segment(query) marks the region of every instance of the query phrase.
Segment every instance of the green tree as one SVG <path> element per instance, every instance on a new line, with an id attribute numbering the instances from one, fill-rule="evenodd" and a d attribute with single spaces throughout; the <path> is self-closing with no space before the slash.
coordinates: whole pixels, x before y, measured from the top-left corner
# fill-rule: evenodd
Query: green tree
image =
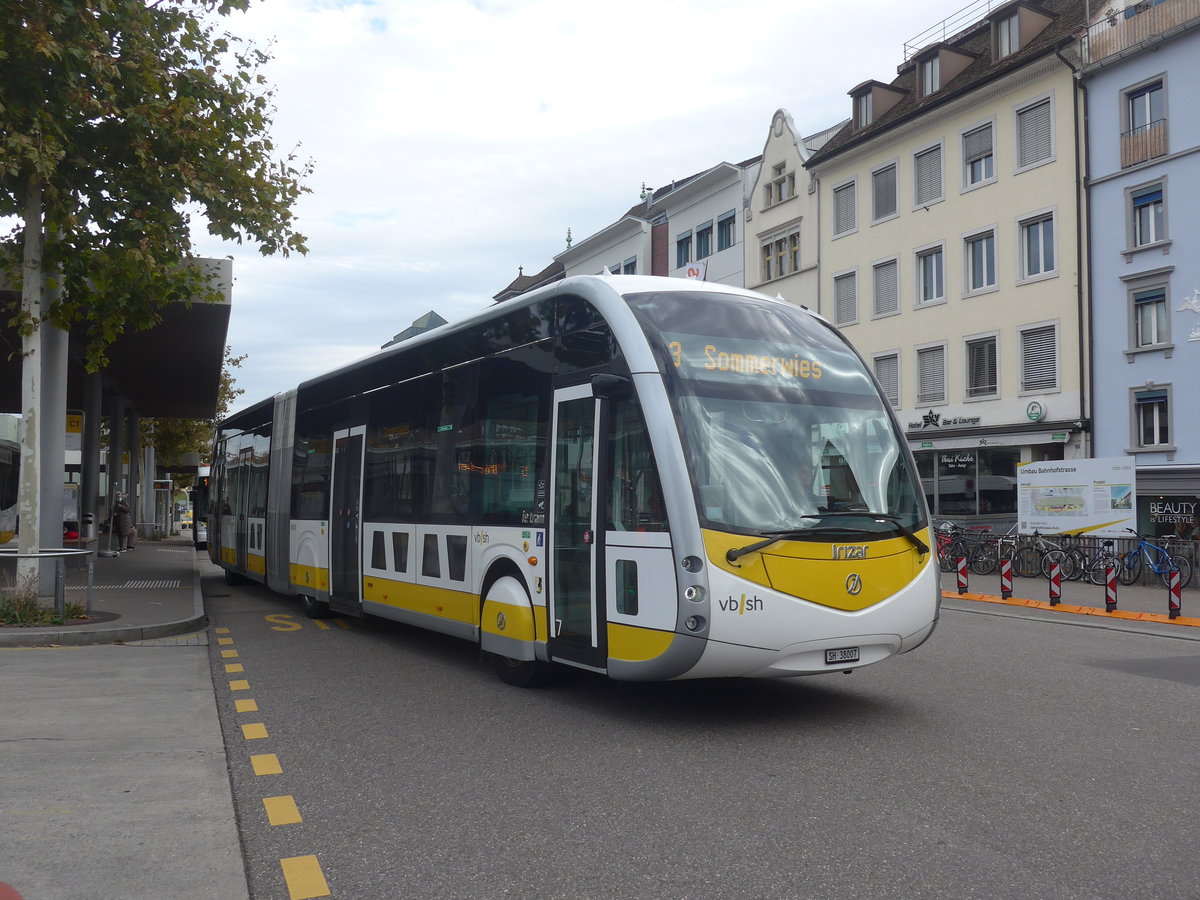
<path id="1" fill-rule="evenodd" d="M 192 264 L 191 214 L 201 215 L 209 232 L 223 239 L 254 244 L 262 254 L 305 252 L 305 237 L 296 230 L 293 211 L 311 167 L 292 152 L 279 157 L 269 135 L 274 109 L 273 91 L 261 72 L 270 55 L 221 29 L 229 14 L 247 9 L 247 0 L 0 0 L 0 215 L 20 220 L 1 262 L 22 285 L 21 303 L 10 319 L 22 331 L 24 366 L 21 410 L 24 422 L 19 510 L 23 523 L 37 523 L 38 457 L 41 425 L 37 414 L 39 331 L 45 321 L 63 329 L 82 324 L 88 331 L 86 366 L 93 371 L 105 364 L 107 347 L 127 328 L 152 328 L 166 304 L 196 297 L 215 300 L 219 293 Z"/>

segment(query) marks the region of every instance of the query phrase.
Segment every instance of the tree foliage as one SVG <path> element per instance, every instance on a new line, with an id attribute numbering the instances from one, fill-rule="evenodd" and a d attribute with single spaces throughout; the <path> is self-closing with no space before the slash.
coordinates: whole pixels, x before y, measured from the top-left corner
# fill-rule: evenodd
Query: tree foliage
<path id="1" fill-rule="evenodd" d="M 192 211 L 202 217 L 209 232 L 226 240 L 252 243 L 264 254 L 306 252 L 305 239 L 295 228 L 293 208 L 302 193 L 311 164 L 298 161 L 294 151 L 278 157 L 269 133 L 274 112 L 274 92 L 261 72 L 270 54 L 221 30 L 228 14 L 248 8 L 249 0 L 0 0 L 0 215 L 27 218 L 26 199 L 40 190 L 45 243 L 40 270 L 60 292 L 42 313 L 61 328 L 86 323 L 89 336 L 86 365 L 93 371 L 106 364 L 105 349 L 127 328 L 152 328 L 166 303 L 194 298 L 218 300 L 220 287 L 206 283 L 200 268 L 185 264 L 193 257 L 190 231 Z M 26 333 L 38 326 L 28 311 L 14 310 L 13 321 Z M 20 270 L 18 254 L 9 252 L 5 261 L 13 278 Z"/>

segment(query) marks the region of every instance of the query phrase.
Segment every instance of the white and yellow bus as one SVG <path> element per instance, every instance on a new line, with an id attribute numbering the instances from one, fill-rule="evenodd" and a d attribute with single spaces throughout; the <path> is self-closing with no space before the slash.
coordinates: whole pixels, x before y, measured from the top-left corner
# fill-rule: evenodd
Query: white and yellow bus
<path id="1" fill-rule="evenodd" d="M 209 497 L 209 553 L 231 580 L 247 578 L 300 598 L 307 614 L 376 615 L 476 641 L 509 683 L 532 684 L 554 664 L 580 667 L 630 681 L 729 676 L 776 677 L 847 671 L 914 649 L 930 636 L 939 615 L 938 565 L 930 552 L 929 515 L 902 433 L 868 368 L 834 327 L 805 308 L 722 285 L 638 276 L 569 278 L 347 365 L 232 416 L 218 427 Z"/>

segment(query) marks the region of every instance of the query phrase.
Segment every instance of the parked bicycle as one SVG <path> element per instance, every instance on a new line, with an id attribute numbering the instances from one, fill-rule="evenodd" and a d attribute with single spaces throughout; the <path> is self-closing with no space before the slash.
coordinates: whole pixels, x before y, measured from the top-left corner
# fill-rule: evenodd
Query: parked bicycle
<path id="1" fill-rule="evenodd" d="M 1050 578 L 1052 564 L 1058 563 L 1060 570 L 1060 577 L 1068 579 L 1075 573 L 1077 563 L 1076 559 L 1067 553 L 1060 544 L 1047 538 L 1035 531 L 1030 541 L 1017 549 L 1013 561 L 1014 570 L 1023 577 L 1036 577 L 1040 574 Z"/>
<path id="2" fill-rule="evenodd" d="M 1111 568 L 1118 571 L 1122 565 L 1122 557 L 1115 549 L 1115 544 L 1111 539 L 1103 542 L 1089 553 L 1084 555 L 1081 573 L 1091 584 L 1099 586 L 1107 584 L 1107 570 Z"/>
<path id="3" fill-rule="evenodd" d="M 964 531 L 958 526 L 951 523 L 943 523 L 937 530 L 936 536 L 939 565 L 943 573 L 956 571 L 958 558 L 965 559 L 970 570 L 978 575 L 985 575 L 994 571 L 998 560 L 995 550 L 995 540 L 989 535 L 979 535 Z"/>
<path id="4" fill-rule="evenodd" d="M 1140 580 L 1144 568 L 1148 567 L 1152 573 L 1158 576 L 1164 586 L 1170 586 L 1171 573 L 1178 572 L 1180 587 L 1185 587 L 1190 583 L 1193 570 L 1192 564 L 1185 556 L 1170 554 L 1167 549 L 1152 542 L 1145 536 L 1139 535 L 1132 529 L 1125 529 L 1138 538 L 1135 546 L 1121 557 L 1121 562 L 1117 574 L 1118 579 L 1122 585 L 1131 585 Z"/>

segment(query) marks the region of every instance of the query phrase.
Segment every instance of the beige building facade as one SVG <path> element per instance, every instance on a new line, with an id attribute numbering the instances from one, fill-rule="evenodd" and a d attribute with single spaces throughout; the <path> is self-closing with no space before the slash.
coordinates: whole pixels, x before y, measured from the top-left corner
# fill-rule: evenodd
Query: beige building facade
<path id="1" fill-rule="evenodd" d="M 893 83 L 865 82 L 851 91 L 853 120 L 806 164 L 814 180 L 819 224 L 819 311 L 842 330 L 874 370 L 910 440 L 935 517 L 1001 522 L 1016 516 L 1016 467 L 1021 462 L 1088 457 L 1082 247 L 1073 45 L 1070 35 L 1075 3 L 1032 6 L 1010 2 L 950 42 L 925 47 L 906 60 Z"/>

